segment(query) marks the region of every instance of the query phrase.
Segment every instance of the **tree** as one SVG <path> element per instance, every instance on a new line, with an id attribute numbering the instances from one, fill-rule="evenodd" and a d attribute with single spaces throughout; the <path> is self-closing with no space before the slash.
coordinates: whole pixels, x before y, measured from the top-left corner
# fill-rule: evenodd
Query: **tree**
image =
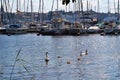
<path id="1" fill-rule="evenodd" d="M 62 4 L 65 5 L 66 3 L 66 5 L 70 3 L 70 0 L 62 0 Z M 72 0 L 72 2 L 75 2 L 77 0 Z"/>

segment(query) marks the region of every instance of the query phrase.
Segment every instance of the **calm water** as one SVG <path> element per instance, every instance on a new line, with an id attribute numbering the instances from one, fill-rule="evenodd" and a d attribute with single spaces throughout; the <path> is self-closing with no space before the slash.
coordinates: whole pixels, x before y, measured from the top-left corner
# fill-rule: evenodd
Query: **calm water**
<path id="1" fill-rule="evenodd" d="M 14 69 L 12 75 L 12 80 L 120 80 L 120 36 L 105 36 L 95 35 L 75 36 L 36 36 L 36 34 L 27 34 L 25 35 L 14 35 L 12 36 L 0 35 L 0 80 L 9 80 L 14 62 L 18 51 L 19 51 L 21 47 L 22 49 L 19 56 L 18 57 L 19 61 L 16 61 Z M 85 49 L 88 49 L 88 55 L 84 56 L 81 59 L 83 60 L 79 61 L 77 59 L 81 51 L 85 52 Z M 45 60 L 45 52 L 49 52 L 49 56 L 50 60 L 46 65 L 44 58 Z M 71 62 L 71 64 L 67 64 L 67 60 Z M 62 58 L 58 58 L 59 55 Z"/>

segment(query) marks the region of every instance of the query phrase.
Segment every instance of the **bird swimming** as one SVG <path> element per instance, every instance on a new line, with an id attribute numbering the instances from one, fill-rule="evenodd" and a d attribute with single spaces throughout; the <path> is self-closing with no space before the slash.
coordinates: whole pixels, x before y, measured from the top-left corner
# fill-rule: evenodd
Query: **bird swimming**
<path id="1" fill-rule="evenodd" d="M 48 52 L 46 52 L 46 54 L 45 61 L 48 62 L 49 61 Z"/>
<path id="2" fill-rule="evenodd" d="M 59 55 L 57 58 L 61 58 Z"/>
<path id="3" fill-rule="evenodd" d="M 71 64 L 71 61 L 67 61 L 67 64 Z"/>
<path id="4" fill-rule="evenodd" d="M 88 55 L 88 51 L 87 48 L 85 52 L 81 52 L 80 55 L 80 56 L 87 55 Z"/>

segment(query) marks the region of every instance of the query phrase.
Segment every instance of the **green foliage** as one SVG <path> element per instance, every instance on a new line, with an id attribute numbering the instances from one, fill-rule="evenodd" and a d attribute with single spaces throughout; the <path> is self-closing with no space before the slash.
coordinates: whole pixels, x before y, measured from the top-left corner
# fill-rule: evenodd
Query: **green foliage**
<path id="1" fill-rule="evenodd" d="M 62 4 L 65 5 L 66 4 L 67 6 L 70 2 L 70 0 L 62 0 Z M 72 2 L 75 2 L 77 0 L 72 0 Z"/>

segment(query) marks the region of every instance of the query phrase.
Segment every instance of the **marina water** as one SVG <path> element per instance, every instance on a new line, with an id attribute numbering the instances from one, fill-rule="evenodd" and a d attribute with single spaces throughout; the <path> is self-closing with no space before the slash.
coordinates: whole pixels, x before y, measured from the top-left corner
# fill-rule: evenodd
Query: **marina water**
<path id="1" fill-rule="evenodd" d="M 27 34 L 23 35 L 11 35 L 13 36 L 0 35 L 0 80 L 10 80 L 10 76 L 11 76 L 11 80 L 120 80 L 120 36 L 106 36 L 101 36 L 98 34 L 91 35 L 75 36 L 38 36 L 35 34 Z M 88 55 L 87 55 L 80 57 L 80 52 L 84 52 L 87 48 L 88 52 Z M 49 60 L 47 64 L 45 61 L 45 53 L 48 52 L 48 54 Z M 17 54 L 20 49 L 21 49 L 20 53 L 17 59 L 17 61 L 15 58 Z M 78 59 L 77 61 L 78 57 L 82 58 L 79 62 Z M 71 64 L 67 64 L 67 61 L 71 62 L 69 63 Z M 14 63 L 15 61 L 16 61 L 15 66 Z M 14 70 L 13 68 L 13 64 L 14 65 Z M 12 68 L 13 70 L 13 72 L 12 73 Z"/>

